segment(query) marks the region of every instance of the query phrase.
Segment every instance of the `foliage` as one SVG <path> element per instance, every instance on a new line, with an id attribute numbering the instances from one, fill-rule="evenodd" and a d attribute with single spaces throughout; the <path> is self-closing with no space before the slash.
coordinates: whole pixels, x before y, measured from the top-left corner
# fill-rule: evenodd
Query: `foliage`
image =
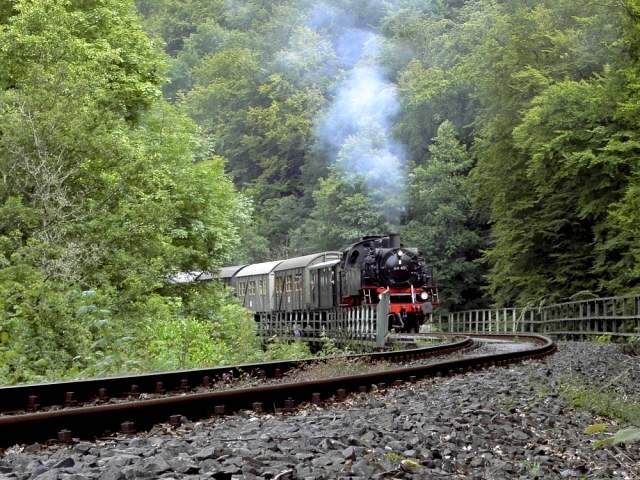
<path id="1" fill-rule="evenodd" d="M 225 263 L 238 238 L 236 222 L 244 213 L 220 157 L 212 156 L 192 121 L 159 98 L 164 59 L 141 28 L 132 3 L 125 0 L 107 0 L 98 2 L 27 0 L 13 2 L 12 14 L 0 23 L 0 125 L 0 212 L 0 381 L 12 382 L 136 370 L 192 366 L 231 360 L 239 353 L 249 354 L 238 341 L 250 341 L 252 332 L 239 308 L 217 289 L 198 297 L 172 291 L 166 280 L 173 271 L 212 270 Z M 240 333 L 216 342 L 217 323 Z"/>
<path id="2" fill-rule="evenodd" d="M 299 341 L 288 342 L 276 337 L 269 339 L 265 354 L 267 360 L 292 359 L 304 359 L 313 358 L 311 352 L 307 343 Z"/>
<path id="3" fill-rule="evenodd" d="M 405 457 L 400 453 L 393 451 L 386 451 L 384 454 L 384 459 L 389 461 L 390 462 L 395 463 L 399 463 L 405 459 Z"/>
<path id="4" fill-rule="evenodd" d="M 285 0 L 281 2 L 206 2 L 198 0 L 183 3 L 166 0 L 159 2 L 139 0 L 138 4 L 148 31 L 163 38 L 170 56 L 170 83 L 165 92 L 169 98 L 176 101 L 205 131 L 213 149 L 228 160 L 228 170 L 237 185 L 255 206 L 253 228 L 242 230 L 246 243 L 255 243 L 258 248 L 249 248 L 237 255 L 235 261 L 261 261 L 293 254 L 297 251 L 311 249 L 311 245 L 300 242 L 294 231 L 298 229 L 313 206 L 313 194 L 320 178 L 326 174 L 328 152 L 319 149 L 316 140 L 317 121 L 334 93 L 333 87 L 344 74 L 349 53 L 341 36 L 353 26 L 331 21 L 358 11 L 363 16 L 352 20 L 360 25 L 369 24 L 368 14 L 380 14 L 379 8 L 360 1 L 350 3 L 330 1 L 320 6 L 306 0 Z"/>
<path id="5" fill-rule="evenodd" d="M 530 31 L 524 44 L 525 35 L 511 36 L 516 42 L 495 51 L 514 49 L 514 65 L 502 63 L 503 73 L 510 76 L 514 88 L 492 93 L 501 97 L 501 111 L 494 113 L 477 143 L 481 158 L 474 173 L 483 186 L 485 201 L 491 205 L 495 245 L 485 256 L 493 267 L 489 276 L 490 290 L 499 303 L 533 300 L 548 292 L 556 299 L 565 298 L 580 290 L 601 291 L 608 287 L 620 291 L 622 286 L 607 282 L 607 277 L 621 279 L 627 264 L 623 236 L 612 236 L 610 214 L 624 193 L 635 154 L 633 127 L 623 124 L 616 119 L 615 98 L 626 98 L 625 88 L 616 78 L 627 59 L 615 37 L 620 35 L 622 10 L 603 11 L 603 6 L 590 2 L 579 5 L 562 4 L 554 11 L 544 4 L 528 9 L 515 10 L 508 22 L 509 28 L 526 26 Z M 545 57 L 530 57 L 542 47 L 550 53 Z M 532 62 L 525 68 L 520 67 L 522 58 L 531 58 Z M 622 281 L 629 287 L 634 285 L 632 277 Z M 611 66 L 610 58 L 618 59 Z"/>
<path id="6" fill-rule="evenodd" d="M 302 191 L 296 179 L 300 177 L 313 127 L 313 117 L 323 102 L 322 96 L 313 88 L 300 89 L 278 73 L 262 79 L 256 55 L 246 49 L 223 50 L 204 59 L 194 72 L 195 85 L 184 97 L 184 109 L 209 133 L 213 149 L 225 155 L 229 162 L 230 171 L 239 186 L 244 186 L 248 196 L 256 201 L 256 217 L 270 220 L 259 224 L 261 235 L 269 240 L 270 246 L 280 245 L 286 238 L 286 234 L 296 224 L 297 215 L 288 206 L 296 203 Z"/>
<path id="7" fill-rule="evenodd" d="M 488 290 L 496 304 L 526 303 L 547 294 L 558 300 L 581 290 L 616 292 L 632 289 L 637 285 L 631 219 L 637 218 L 633 207 L 638 124 L 627 123 L 637 112 L 633 77 L 637 74 L 636 48 L 638 19 L 636 2 L 540 2 L 469 2 L 439 6 L 428 2 L 417 12 L 398 11 L 385 26 L 393 37 L 420 46 L 404 68 L 400 66 L 399 82 L 405 113 L 397 127 L 416 158 L 421 158 L 429 149 L 428 140 L 443 119 L 451 119 L 477 160 L 472 171 L 476 191 L 475 218 L 490 222 L 492 242 L 484 256 L 490 268 Z"/>
<path id="8" fill-rule="evenodd" d="M 605 335 L 600 335 L 595 337 L 595 339 L 596 343 L 603 344 L 607 344 L 611 343 L 612 339 L 612 335 L 608 334 L 603 334 Z"/>
<path id="9" fill-rule="evenodd" d="M 280 2 L 137 1 L 147 29 L 164 40 L 170 55 L 168 97 L 178 103 L 206 132 L 214 150 L 228 159 L 227 167 L 236 184 L 255 205 L 253 225 L 241 231 L 247 247 L 236 260 L 264 260 L 318 249 L 335 248 L 359 235 L 377 233 L 378 228 L 402 227 L 409 240 L 422 248 L 436 269 L 448 307 L 476 306 L 487 293 L 495 304 L 528 303 L 548 294 L 553 301 L 587 289 L 598 294 L 634 291 L 640 279 L 638 129 L 638 3 L 634 0 L 620 2 L 576 1 L 451 2 L 402 0 L 394 2 L 284 0 Z M 353 72 L 356 52 L 345 47 L 354 31 L 374 33 L 381 39 L 377 61 L 386 67 L 385 77 L 399 97 L 400 112 L 384 121 L 392 123 L 397 140 L 406 146 L 406 167 L 397 172 L 407 187 L 389 191 L 370 184 L 386 185 L 374 176 L 380 172 L 350 161 L 351 156 L 385 162 L 385 149 L 376 145 L 387 133 L 339 131 L 348 140 L 338 152 L 318 141 L 323 119 L 330 118 L 339 126 L 341 112 L 332 117 L 331 104 L 341 93 L 335 87 Z M 388 214 L 385 222 L 375 218 L 378 211 Z"/>
<path id="10" fill-rule="evenodd" d="M 349 355 L 354 353 L 349 346 L 339 346 L 334 338 L 327 336 L 323 330 L 320 338 L 321 340 L 322 348 L 315 354 L 319 357 L 329 357 L 334 356 Z"/>
<path id="11" fill-rule="evenodd" d="M 388 231 L 385 217 L 371 201 L 368 195 L 367 189 L 362 180 L 351 182 L 345 180 L 340 170 L 336 169 L 326 178 L 321 180 L 319 188 L 313 195 L 315 203 L 309 217 L 298 231 L 294 234 L 301 245 L 305 245 L 308 251 L 324 251 L 340 248 L 365 235 Z"/>
<path id="12" fill-rule="evenodd" d="M 579 383 L 570 380 L 561 383 L 560 393 L 570 404 L 574 408 L 587 410 L 602 417 L 609 418 L 633 425 L 640 426 L 640 403 L 638 399 L 630 398 L 626 399 L 616 391 L 588 386 L 583 383 Z"/>
<path id="13" fill-rule="evenodd" d="M 613 389 L 590 386 L 585 382 L 579 379 L 569 379 L 560 382 L 560 395 L 574 408 L 590 411 L 596 415 L 621 422 L 630 426 L 619 430 L 612 435 L 598 440 L 594 442 L 594 448 L 601 448 L 606 446 L 638 442 L 640 438 L 640 403 L 637 398 L 622 395 Z M 585 434 L 596 435 L 606 432 L 609 428 L 608 423 L 595 423 L 585 428 Z"/>
<path id="14" fill-rule="evenodd" d="M 627 444 L 636 443 L 640 441 L 640 428 L 634 427 L 627 427 L 629 428 L 622 429 L 617 432 L 610 438 L 604 439 L 596 443 L 596 447 L 601 447 L 605 445 L 612 445 Z"/>
<path id="15" fill-rule="evenodd" d="M 409 220 L 403 230 L 403 238 L 407 244 L 418 247 L 433 263 L 434 275 L 440 285 L 445 306 L 462 305 L 468 300 L 479 296 L 477 291 L 482 282 L 480 266 L 474 259 L 482 245 L 482 240 L 474 223 L 467 174 L 471 167 L 472 161 L 465 147 L 458 142 L 452 122 L 444 121 L 438 129 L 438 134 L 433 143 L 429 148 L 429 156 L 422 165 L 418 165 L 413 171 L 410 181 Z"/>
<path id="16" fill-rule="evenodd" d="M 150 368 L 171 368 L 258 358 L 252 322 L 218 285 L 180 286 L 166 283 L 178 271 L 213 270 L 226 263 L 263 260 L 340 247 L 364 235 L 401 228 L 405 243 L 420 247 L 434 267 L 446 308 L 479 307 L 485 294 L 498 305 L 567 298 L 582 290 L 600 294 L 636 291 L 640 284 L 640 109 L 639 89 L 640 6 L 637 1 L 539 0 L 456 2 L 401 0 L 396 2 L 283 0 L 278 2 L 209 0 L 137 0 L 139 19 L 132 0 L 0 0 L 0 379 L 9 382 Z M 368 128 L 340 131 L 341 145 L 319 140 L 321 127 L 335 135 L 344 112 L 331 110 L 342 91 L 337 87 L 358 68 L 376 67 L 377 83 L 391 108 L 380 97 Z M 376 46 L 368 56 L 356 51 L 353 35 L 374 35 Z M 273 344 L 270 355 L 300 348 Z M 166 55 L 158 50 L 149 35 L 164 44 Z"/>
<path id="17" fill-rule="evenodd" d="M 522 464 L 528 475 L 532 476 L 533 477 L 537 477 L 540 475 L 541 469 L 541 465 L 539 462 L 535 462 L 528 460 L 523 460 Z"/>
<path id="18" fill-rule="evenodd" d="M 413 459 L 408 458 L 400 461 L 400 465 L 401 467 L 404 471 L 413 472 L 417 471 L 423 468 L 421 463 Z"/>
<path id="19" fill-rule="evenodd" d="M 607 430 L 609 426 L 605 423 L 596 423 L 588 426 L 584 429 L 584 433 L 591 435 L 598 434 L 603 432 Z"/>

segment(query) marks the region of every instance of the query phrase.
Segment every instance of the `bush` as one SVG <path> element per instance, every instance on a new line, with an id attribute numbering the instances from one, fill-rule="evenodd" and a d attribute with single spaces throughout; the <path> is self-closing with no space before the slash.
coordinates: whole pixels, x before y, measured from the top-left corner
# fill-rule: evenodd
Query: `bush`
<path id="1" fill-rule="evenodd" d="M 287 342 L 277 337 L 272 337 L 268 342 L 265 354 L 266 359 L 270 360 L 293 359 L 303 359 L 312 358 L 313 356 L 309 348 L 308 344 L 300 341 Z"/>
<path id="2" fill-rule="evenodd" d="M 94 290 L 83 291 L 59 288 L 46 282 L 35 282 L 28 290 L 13 286 L 13 296 L 5 289 L 3 298 L 11 298 L 14 307 L 12 315 L 5 315 L 0 322 L 0 383 L 11 384 L 136 372 L 193 368 L 256 361 L 264 356 L 255 333 L 255 325 L 249 313 L 221 287 L 215 284 L 191 286 L 173 295 L 152 294 L 115 311 L 115 292 Z"/>

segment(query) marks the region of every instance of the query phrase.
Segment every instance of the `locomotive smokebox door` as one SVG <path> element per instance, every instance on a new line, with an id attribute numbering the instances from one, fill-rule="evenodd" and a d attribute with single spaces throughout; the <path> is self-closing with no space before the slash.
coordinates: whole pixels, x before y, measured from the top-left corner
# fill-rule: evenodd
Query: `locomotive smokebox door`
<path id="1" fill-rule="evenodd" d="M 428 315 L 432 313 L 433 311 L 433 306 L 432 302 L 424 302 L 421 307 L 423 314 Z"/>

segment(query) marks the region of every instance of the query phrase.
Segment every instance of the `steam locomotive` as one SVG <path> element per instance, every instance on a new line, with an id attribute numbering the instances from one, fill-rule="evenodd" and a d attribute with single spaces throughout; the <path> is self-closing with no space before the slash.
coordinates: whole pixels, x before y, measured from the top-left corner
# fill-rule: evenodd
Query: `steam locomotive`
<path id="1" fill-rule="evenodd" d="M 330 251 L 282 260 L 246 265 L 229 266 L 222 269 L 216 277 L 230 285 L 244 306 L 256 313 L 307 311 L 325 311 L 342 306 L 374 305 L 378 303 L 383 293 L 388 292 L 390 296 L 390 325 L 399 331 L 416 331 L 428 315 L 439 303 L 437 286 L 433 283 L 432 272 L 417 249 L 403 246 L 397 233 L 383 236 L 367 236 L 342 251 Z"/>

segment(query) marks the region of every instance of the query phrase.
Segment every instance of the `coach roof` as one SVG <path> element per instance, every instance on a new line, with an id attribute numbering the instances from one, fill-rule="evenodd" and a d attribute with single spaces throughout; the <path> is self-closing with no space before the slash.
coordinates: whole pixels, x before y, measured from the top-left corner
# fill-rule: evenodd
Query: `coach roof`
<path id="1" fill-rule="evenodd" d="M 270 273 L 275 267 L 283 261 L 281 259 L 276 261 L 265 262 L 261 263 L 248 265 L 241 270 L 235 277 L 236 278 L 246 277 L 251 276 L 258 275 L 262 275 Z"/>
<path id="2" fill-rule="evenodd" d="M 285 260 L 273 270 L 276 272 L 280 271 L 307 267 L 318 261 L 322 262 L 332 260 L 336 260 L 341 258 L 341 252 L 335 251 L 326 251 L 328 252 L 317 253 L 300 257 L 297 257 Z"/>
<path id="3" fill-rule="evenodd" d="M 234 266 L 229 266 L 221 268 L 218 275 L 217 274 L 217 278 L 225 279 L 230 278 L 237 274 L 239 271 L 245 267 L 245 265 L 238 265 Z"/>
<path id="4" fill-rule="evenodd" d="M 332 259 L 334 260 L 330 260 L 319 263 L 314 264 L 308 267 L 310 269 L 308 270 L 313 270 L 325 268 L 333 266 L 339 263 L 341 259 Z"/>

